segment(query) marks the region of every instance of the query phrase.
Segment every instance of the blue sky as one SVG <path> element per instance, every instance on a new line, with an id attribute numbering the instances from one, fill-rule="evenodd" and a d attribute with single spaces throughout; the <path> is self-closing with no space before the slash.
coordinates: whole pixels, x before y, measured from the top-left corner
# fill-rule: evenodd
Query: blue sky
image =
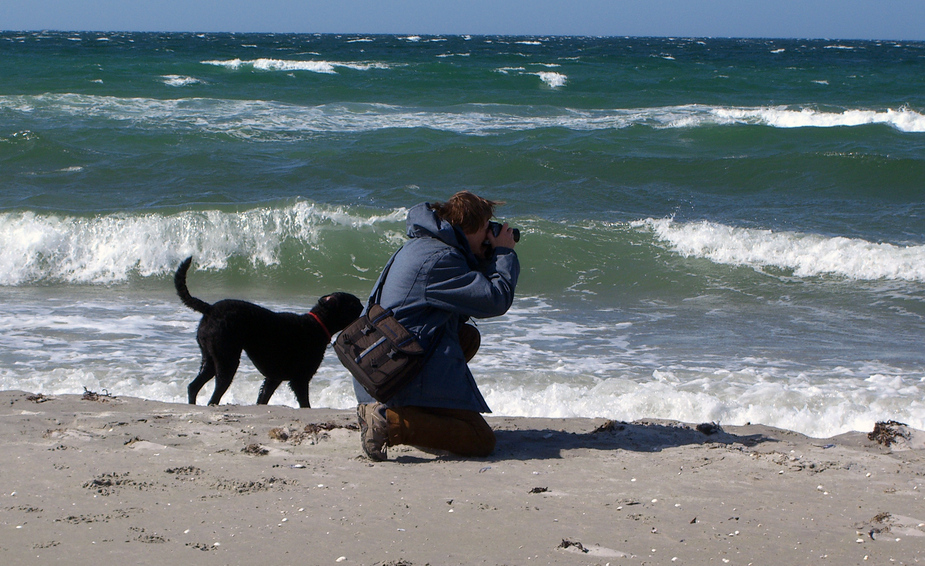
<path id="1" fill-rule="evenodd" d="M 5 0 L 0 3 L 0 30 L 197 31 L 344 33 L 568 35 L 708 37 L 789 37 L 801 38 L 925 40 L 925 0 L 467 0 L 157 0 Z"/>

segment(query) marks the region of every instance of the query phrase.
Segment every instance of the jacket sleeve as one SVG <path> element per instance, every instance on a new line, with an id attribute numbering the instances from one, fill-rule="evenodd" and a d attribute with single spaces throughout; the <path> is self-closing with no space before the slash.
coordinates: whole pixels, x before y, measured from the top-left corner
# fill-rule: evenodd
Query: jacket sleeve
<path id="1" fill-rule="evenodd" d="M 512 305 L 516 285 L 520 270 L 519 261 L 513 249 L 505 248 L 496 248 L 491 259 L 482 271 L 472 269 L 462 254 L 454 250 L 441 254 L 429 271 L 425 292 L 425 300 L 431 306 L 463 315 L 479 318 L 484 318 L 503 315 Z"/>

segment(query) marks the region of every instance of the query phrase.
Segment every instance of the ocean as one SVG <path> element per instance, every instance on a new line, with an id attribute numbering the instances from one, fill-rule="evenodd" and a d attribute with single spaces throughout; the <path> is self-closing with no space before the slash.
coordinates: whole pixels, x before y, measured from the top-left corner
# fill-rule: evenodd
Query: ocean
<path id="1" fill-rule="evenodd" d="M 494 414 L 553 417 L 658 418 L 725 424 L 762 423 L 820 437 L 871 429 L 876 421 L 894 419 L 925 430 L 925 42 L 543 37 L 0 32 L 0 388 L 51 394 L 93 392 L 185 403 L 187 384 L 198 372 L 197 314 L 179 304 L 171 275 L 184 257 L 195 258 L 188 280 L 192 294 L 210 302 L 233 296 L 280 310 L 305 311 L 326 292 L 343 290 L 365 299 L 387 258 L 404 240 L 404 214 L 414 203 L 443 200 L 462 188 L 504 203 L 497 216 L 523 231 L 517 250 L 523 268 L 513 308 L 503 317 L 478 321 L 483 347 L 470 366 Z M 355 405 L 350 377 L 330 350 L 311 387 L 312 406 L 348 409 Z M 262 378 L 245 360 L 223 403 L 253 404 Z M 297 406 L 292 392 L 282 386 L 270 403 Z"/>

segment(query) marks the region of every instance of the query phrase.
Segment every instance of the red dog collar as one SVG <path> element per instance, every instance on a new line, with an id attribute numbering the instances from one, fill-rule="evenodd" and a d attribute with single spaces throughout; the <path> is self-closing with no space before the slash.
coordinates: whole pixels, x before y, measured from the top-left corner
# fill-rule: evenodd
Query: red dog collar
<path id="1" fill-rule="evenodd" d="M 314 317 L 314 318 L 325 332 L 327 336 L 327 340 L 330 341 L 332 337 L 332 335 L 325 325 L 321 320 L 315 313 L 310 311 L 308 314 Z"/>

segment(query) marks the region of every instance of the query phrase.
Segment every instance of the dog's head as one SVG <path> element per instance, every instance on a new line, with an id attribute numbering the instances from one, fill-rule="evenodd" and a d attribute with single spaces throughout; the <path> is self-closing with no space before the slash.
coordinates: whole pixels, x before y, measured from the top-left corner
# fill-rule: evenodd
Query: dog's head
<path id="1" fill-rule="evenodd" d="M 318 302 L 310 311 L 316 315 L 323 321 L 329 332 L 333 334 L 342 330 L 348 325 L 359 317 L 363 308 L 361 301 L 354 295 L 342 292 L 336 292 L 320 298 Z"/>

